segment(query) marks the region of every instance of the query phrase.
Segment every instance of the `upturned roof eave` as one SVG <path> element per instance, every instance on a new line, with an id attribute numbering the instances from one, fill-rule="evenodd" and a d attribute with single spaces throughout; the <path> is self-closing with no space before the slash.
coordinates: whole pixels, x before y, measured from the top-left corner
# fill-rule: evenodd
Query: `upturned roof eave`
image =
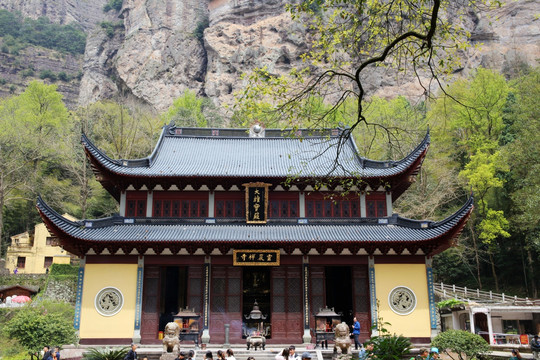
<path id="1" fill-rule="evenodd" d="M 396 161 L 379 161 L 367 159 L 360 156 L 357 148 L 351 135 L 347 143 L 356 156 L 356 161 L 358 164 L 359 171 L 351 171 L 349 176 L 328 174 L 326 175 L 310 175 L 300 176 L 300 178 L 317 178 L 321 179 L 332 178 L 355 179 L 377 179 L 386 180 L 399 177 L 404 173 L 408 173 L 410 169 L 417 161 L 417 159 L 423 156 L 429 146 L 430 141 L 429 130 L 420 144 L 406 156 L 400 160 Z M 90 140 L 84 133 L 82 136 L 81 141 L 85 149 L 86 154 L 95 165 L 95 171 L 102 172 L 105 170 L 116 176 L 131 178 L 154 179 L 168 179 L 182 177 L 177 174 L 134 174 L 123 171 L 121 171 L 124 166 L 127 168 L 149 168 L 159 155 L 165 137 L 172 136 L 167 134 L 170 129 L 171 125 L 166 125 L 163 129 L 156 145 L 149 157 L 134 160 L 118 159 L 113 159 L 109 157 L 93 143 Z M 254 175 L 232 175 L 216 173 L 201 175 L 206 178 L 249 178 L 264 177 L 277 179 L 295 177 L 294 173 L 288 174 L 270 175 L 266 174 Z M 409 162 L 409 165 L 403 169 L 389 174 L 363 174 L 362 169 L 391 169 L 395 166 Z M 200 173 L 189 176 L 201 177 Z M 197 136 L 188 136 L 198 138 Z"/>
<path id="2" fill-rule="evenodd" d="M 74 235 L 77 229 L 81 229 L 88 220 L 80 221 L 73 221 L 66 219 L 54 210 L 39 197 L 36 205 L 45 224 L 51 233 L 55 234 L 60 239 L 66 250 L 81 256 L 85 255 L 87 250 L 96 246 L 101 247 L 126 248 L 152 248 L 156 246 L 164 247 L 171 246 L 176 247 L 183 246 L 192 248 L 197 247 L 227 247 L 231 248 L 240 244 L 245 244 L 246 240 L 216 239 L 200 238 L 196 240 L 186 240 L 176 241 L 169 239 L 158 240 L 132 239 L 117 239 L 111 240 L 86 238 Z M 357 248 L 364 247 L 374 250 L 380 248 L 390 249 L 396 246 L 404 248 L 425 248 L 424 254 L 431 256 L 443 251 L 452 245 L 452 240 L 456 238 L 462 230 L 473 209 L 473 201 L 472 196 L 456 213 L 437 223 L 430 223 L 429 230 L 443 226 L 455 220 L 455 224 L 441 233 L 435 236 L 417 240 L 394 239 L 390 240 L 359 240 L 352 239 L 348 240 L 332 241 L 319 238 L 314 238 L 297 240 L 283 239 L 269 239 L 255 243 L 258 246 L 273 246 L 288 247 L 301 246 L 305 247 L 314 246 L 332 248 L 336 246 L 340 248 L 349 247 Z M 414 223 L 417 220 L 403 219 Z M 319 225 L 323 230 L 326 225 Z M 65 230 L 70 227 L 73 231 Z M 118 216 L 117 219 L 125 219 Z M 158 230 L 160 225 L 156 225 Z"/>

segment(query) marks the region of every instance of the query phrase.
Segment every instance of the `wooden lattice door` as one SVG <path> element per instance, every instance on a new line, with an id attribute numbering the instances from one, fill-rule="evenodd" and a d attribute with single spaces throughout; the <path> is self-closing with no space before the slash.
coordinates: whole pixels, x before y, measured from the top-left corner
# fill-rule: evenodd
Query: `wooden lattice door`
<path id="1" fill-rule="evenodd" d="M 268 341 L 275 344 L 290 343 L 301 343 L 303 334 L 302 273 L 302 269 L 300 265 L 294 266 L 281 266 L 272 269 L 272 317 L 271 340 Z"/>
<path id="2" fill-rule="evenodd" d="M 159 313 L 160 279 L 160 270 L 159 266 L 146 266 L 144 270 L 143 297 L 141 320 L 141 343 L 154 343 L 158 342 Z"/>
<path id="3" fill-rule="evenodd" d="M 210 341 L 213 343 L 223 343 L 225 340 L 225 333 L 224 328 L 226 323 L 230 325 L 229 339 L 230 343 L 241 343 L 246 341 L 242 339 L 242 315 L 241 311 L 242 289 L 242 269 L 229 266 L 212 266 L 211 273 L 211 290 L 209 327 L 210 335 Z"/>

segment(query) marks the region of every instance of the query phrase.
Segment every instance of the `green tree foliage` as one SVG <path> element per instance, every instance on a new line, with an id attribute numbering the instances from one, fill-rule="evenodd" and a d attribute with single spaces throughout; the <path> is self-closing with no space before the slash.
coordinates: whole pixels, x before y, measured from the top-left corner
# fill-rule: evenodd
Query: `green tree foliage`
<path id="1" fill-rule="evenodd" d="M 29 216 L 33 216 L 32 224 L 38 215 L 33 210 L 33 204 L 38 193 L 47 194 L 55 194 L 54 198 L 61 202 L 66 184 L 62 183 L 59 156 L 64 144 L 58 139 L 63 139 L 67 134 L 69 119 L 68 113 L 62 101 L 62 95 L 56 92 L 56 85 L 46 85 L 38 81 L 32 81 L 21 95 L 0 99 L 0 239 L 2 235 L 4 210 L 7 205 L 24 204 L 21 209 L 25 215 L 19 221 Z"/>
<path id="2" fill-rule="evenodd" d="M 341 105 L 349 101 L 356 103 L 356 111 L 345 125 L 350 125 L 351 131 L 360 124 L 368 126 L 381 126 L 368 120 L 365 115 L 365 74 L 384 66 L 401 79 L 417 78 L 428 91 L 429 85 L 422 79 L 443 76 L 460 66 L 458 53 L 467 46 L 467 32 L 461 26 L 461 14 L 468 12 L 471 6 L 471 2 L 417 1 L 402 0 L 389 2 L 379 1 L 306 0 L 287 6 L 291 16 L 306 25 L 309 31 L 314 34 L 310 48 L 303 56 L 305 67 L 293 70 L 288 75 L 278 76 L 266 67 L 255 70 L 245 78 L 248 84 L 238 95 L 235 107 L 248 113 L 257 108 L 257 103 L 261 101 L 273 104 L 276 115 L 294 127 L 299 126 L 305 119 L 298 116 L 312 97 L 321 97 L 325 103 L 330 104 L 330 110 L 321 113 L 318 117 L 310 119 L 316 127 L 326 127 L 334 112 L 340 111 Z M 343 141 L 349 136 L 346 132 Z"/>
<path id="3" fill-rule="evenodd" d="M 17 340 L 25 348 L 30 351 L 35 352 L 41 350 L 44 345 L 55 344 L 70 344 L 76 342 L 76 335 L 73 326 L 74 309 L 69 304 L 65 304 L 49 302 L 44 302 L 36 307 L 26 306 L 20 309 L 16 315 L 6 324 L 3 330 L 6 337 Z"/>
<path id="4" fill-rule="evenodd" d="M 440 351 L 444 351 L 452 360 L 463 360 L 476 359 L 480 358 L 480 355 L 484 355 L 490 352 L 490 346 L 481 336 L 462 330 L 450 330 L 439 333 L 433 340 L 431 345 L 438 348 Z"/>
<path id="5" fill-rule="evenodd" d="M 84 53 L 86 42 L 86 34 L 80 29 L 72 25 L 59 25 L 51 22 L 45 17 L 41 17 L 36 20 L 29 18 L 24 18 L 18 13 L 13 13 L 2 9 L 0 12 L 0 34 L 9 35 L 17 43 L 25 43 L 74 54 L 80 54 Z"/>
<path id="6" fill-rule="evenodd" d="M 163 119 L 167 122 L 174 122 L 177 126 L 196 127 L 219 127 L 223 126 L 223 120 L 218 111 L 210 99 L 205 97 L 198 97 L 194 91 L 186 90 L 183 95 L 175 100 L 172 105 L 163 116 Z"/>

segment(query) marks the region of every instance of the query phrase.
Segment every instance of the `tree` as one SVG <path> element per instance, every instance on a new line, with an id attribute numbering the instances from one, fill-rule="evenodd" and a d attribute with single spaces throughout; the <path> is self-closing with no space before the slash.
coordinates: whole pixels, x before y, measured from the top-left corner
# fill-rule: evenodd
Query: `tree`
<path id="1" fill-rule="evenodd" d="M 451 359 L 456 360 L 478 359 L 480 355 L 483 355 L 490 352 L 490 346 L 481 336 L 462 330 L 449 330 L 440 333 L 432 341 L 431 345 L 438 348 L 440 351 L 444 351 Z"/>
<path id="2" fill-rule="evenodd" d="M 31 352 L 37 352 L 41 350 L 45 344 L 70 344 L 76 342 L 76 336 L 73 324 L 74 309 L 68 304 L 60 304 L 49 302 L 45 302 L 40 305 L 35 307 L 26 306 L 18 310 L 17 314 L 4 326 L 4 336 L 18 340 L 21 345 Z"/>
<path id="3" fill-rule="evenodd" d="M 39 192 L 44 193 L 57 191 L 62 192 L 58 182 L 52 178 L 58 178 L 58 151 L 63 145 L 59 139 L 63 139 L 67 129 L 69 120 L 68 113 L 62 101 L 62 95 L 56 92 L 56 85 L 46 85 L 38 81 L 32 81 L 24 92 L 19 95 L 0 100 L 0 228 L 1 239 L 4 222 L 3 218 L 5 207 L 13 201 L 25 201 L 29 205 L 28 210 L 33 209 L 33 204 Z M 27 213 L 35 214 L 34 210 Z"/>
<path id="4" fill-rule="evenodd" d="M 448 155 L 456 162 L 463 188 L 474 191 L 477 206 L 469 225 L 471 238 L 475 255 L 476 269 L 478 284 L 482 288 L 480 272 L 481 262 L 481 250 L 476 239 L 480 239 L 485 245 L 496 290 L 499 291 L 499 286 L 494 257 L 494 253 L 500 251 L 497 242 L 500 237 L 508 237 L 507 224 L 503 211 L 492 209 L 497 206 L 495 200 L 497 196 L 495 190 L 503 187 L 504 181 L 502 174 L 509 170 L 499 151 L 499 139 L 505 126 L 503 116 L 510 88 L 503 76 L 493 71 L 479 68 L 470 79 L 462 79 L 452 84 L 443 96 L 433 102 L 427 115 L 432 125 L 435 142 L 447 151 Z"/>
<path id="5" fill-rule="evenodd" d="M 293 127 L 301 126 L 304 119 L 298 116 L 311 97 L 321 97 L 331 107 L 311 117 L 311 124 L 316 127 L 332 126 L 333 114 L 339 110 L 343 104 L 350 100 L 356 103 L 356 110 L 346 123 L 350 128 L 343 133 L 342 142 L 346 140 L 358 125 L 377 126 L 386 131 L 381 124 L 370 122 L 365 116 L 366 74 L 384 69 L 395 74 L 401 79 L 417 79 L 428 95 L 431 90 L 431 84 L 460 66 L 458 52 L 467 47 L 466 37 L 468 33 L 462 25 L 462 15 L 474 6 L 483 5 L 483 2 L 446 2 L 438 0 L 407 1 L 378 1 L 306 0 L 287 6 L 292 17 L 306 24 L 313 40 L 310 48 L 303 56 L 306 66 L 301 69 L 293 69 L 288 75 L 278 76 L 273 74 L 266 68 L 257 69 L 247 77 L 248 85 L 238 96 L 235 108 L 248 113 L 258 109 L 259 101 L 272 102 L 277 117 L 284 119 Z"/>
<path id="6" fill-rule="evenodd" d="M 219 114 L 218 111 L 209 98 L 196 96 L 195 92 L 190 90 L 186 90 L 183 95 L 175 100 L 171 106 L 163 116 L 163 119 L 167 122 L 174 122 L 179 126 L 202 127 L 220 127 L 224 124 L 222 118 Z"/>

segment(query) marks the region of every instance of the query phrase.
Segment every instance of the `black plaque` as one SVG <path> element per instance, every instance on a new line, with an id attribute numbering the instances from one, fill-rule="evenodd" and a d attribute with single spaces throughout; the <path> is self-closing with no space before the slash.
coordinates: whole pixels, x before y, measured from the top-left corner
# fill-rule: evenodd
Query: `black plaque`
<path id="1" fill-rule="evenodd" d="M 233 250 L 233 266 L 280 266 L 280 254 L 279 250 Z"/>
<path id="2" fill-rule="evenodd" d="M 271 184 L 261 183 L 246 183 L 248 184 L 243 184 L 246 188 L 246 223 L 261 224 L 265 224 L 267 221 L 268 197 L 268 188 Z"/>

